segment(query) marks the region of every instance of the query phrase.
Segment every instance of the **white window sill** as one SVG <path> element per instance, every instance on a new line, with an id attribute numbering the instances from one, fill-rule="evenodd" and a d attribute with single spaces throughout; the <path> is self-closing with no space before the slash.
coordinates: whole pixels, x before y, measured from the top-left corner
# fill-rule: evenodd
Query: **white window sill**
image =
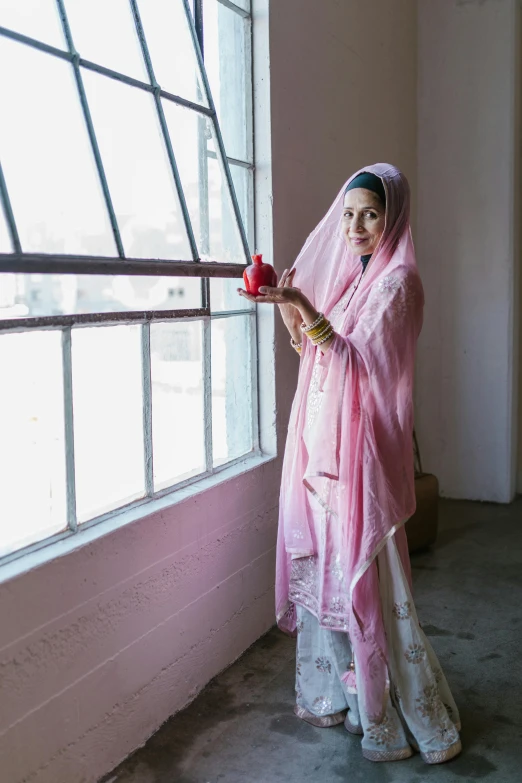
<path id="1" fill-rule="evenodd" d="M 0 565 L 0 584 L 8 581 L 56 559 L 67 555 L 99 538 L 164 509 L 172 507 L 192 497 L 257 468 L 275 459 L 274 455 L 257 454 L 246 457 L 243 461 L 234 464 L 187 486 L 177 489 L 161 497 L 146 501 L 127 509 L 117 510 L 108 518 L 94 524 L 87 524 L 76 533 L 71 533 L 62 539 L 46 545 L 44 541 L 33 545 L 38 548 L 20 555 L 11 560 Z"/>

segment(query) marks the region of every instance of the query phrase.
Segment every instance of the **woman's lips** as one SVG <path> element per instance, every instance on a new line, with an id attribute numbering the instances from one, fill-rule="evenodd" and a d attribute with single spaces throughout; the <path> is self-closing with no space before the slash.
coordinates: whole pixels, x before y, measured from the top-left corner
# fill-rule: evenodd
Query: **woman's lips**
<path id="1" fill-rule="evenodd" d="M 363 243 L 367 241 L 367 238 L 350 238 L 350 241 L 354 244 L 358 245 Z"/>

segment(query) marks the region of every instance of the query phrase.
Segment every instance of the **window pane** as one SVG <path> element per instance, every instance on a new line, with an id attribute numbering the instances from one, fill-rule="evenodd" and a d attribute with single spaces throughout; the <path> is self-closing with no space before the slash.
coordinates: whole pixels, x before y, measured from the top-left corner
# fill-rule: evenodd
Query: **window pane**
<path id="1" fill-rule="evenodd" d="M 171 260 L 192 260 L 191 253 L 174 181 L 168 160 L 153 99 L 150 94 L 95 73 L 83 70 L 84 80 L 102 157 L 127 257 L 160 258 Z"/>
<path id="2" fill-rule="evenodd" d="M 211 249 L 214 248 L 214 253 L 218 260 L 236 263 L 245 263 L 245 257 L 235 216 L 228 188 L 217 159 L 208 158 L 209 221 L 210 227 Z"/>
<path id="3" fill-rule="evenodd" d="M 84 275 L 0 274 L 0 320 L 9 318 L 90 313 L 123 312 L 131 311 L 192 309 L 201 307 L 201 282 L 199 278 Z"/>
<path id="4" fill-rule="evenodd" d="M 253 222 L 253 171 L 237 165 L 229 164 L 241 216 L 250 247 L 253 246 L 254 229 Z"/>
<path id="5" fill-rule="evenodd" d="M 201 105 L 208 105 L 203 93 L 195 51 L 183 6 L 182 0 L 140 0 L 139 4 L 140 14 L 156 79 L 164 90 Z"/>
<path id="6" fill-rule="evenodd" d="M 65 4 L 75 48 L 83 58 L 149 83 L 148 77 L 129 1 L 125 0 L 66 0 Z"/>
<path id="7" fill-rule="evenodd" d="M 5 273 L 0 273 L 0 317 L 7 318 L 18 317 L 19 313 L 16 307 L 16 276 Z"/>
<path id="8" fill-rule="evenodd" d="M 8 253 L 13 251 L 13 250 L 7 224 L 1 201 L 0 202 L 0 252 L 4 253 Z"/>
<path id="9" fill-rule="evenodd" d="M 202 343 L 202 324 L 199 320 L 185 323 L 151 324 L 151 355 L 152 403 L 154 485 L 156 491 L 204 471 L 205 466 L 204 418 Z"/>
<path id="10" fill-rule="evenodd" d="M 179 171 L 183 189 L 197 245 L 203 257 L 209 255 L 208 218 L 208 202 L 205 185 L 206 170 L 205 155 L 207 127 L 206 119 L 194 112 L 180 107 L 169 101 L 162 100 L 170 136 Z"/>
<path id="11" fill-rule="evenodd" d="M 60 20 L 58 14 L 55 0 L 0 0 L 0 25 L 61 49 L 67 49 Z"/>
<path id="12" fill-rule="evenodd" d="M 63 530 L 66 526 L 66 494 L 61 332 L 30 332 L 0 336 L 0 365 L 3 369 L 0 392 L 0 556 Z"/>
<path id="13" fill-rule="evenodd" d="M 2 120 L 0 124 L 0 146 L 4 172 L 23 250 L 36 252 L 82 254 L 115 255 L 115 246 L 102 194 L 70 64 L 21 44 L 0 37 L 0 104 L 2 108 Z"/>
<path id="14" fill-rule="evenodd" d="M 169 132 L 178 164 L 181 180 L 198 246 L 202 257 L 221 262 L 245 263 L 244 254 L 228 188 L 225 183 L 217 160 L 206 156 L 204 140 L 212 137 L 213 126 L 194 112 L 175 105 L 170 101 L 162 100 Z"/>
<path id="15" fill-rule="evenodd" d="M 123 326 L 74 329 L 72 333 L 72 357 L 77 513 L 78 521 L 82 522 L 129 502 L 144 495 L 143 414 L 141 343 L 141 326 Z"/>
<path id="16" fill-rule="evenodd" d="M 245 289 L 244 278 L 235 279 L 229 278 L 210 278 L 210 295 L 211 311 L 214 312 L 243 309 L 248 310 L 253 310 L 255 305 L 245 298 L 237 293 L 238 288 Z"/>
<path id="17" fill-rule="evenodd" d="M 252 422 L 252 364 L 250 330 L 251 326 L 251 316 L 237 316 L 212 320 L 212 420 L 214 465 L 218 465 L 247 453 L 253 449 Z"/>
<path id="18" fill-rule="evenodd" d="M 205 66 L 225 145 L 226 153 L 229 157 L 250 161 L 252 156 L 251 145 L 251 111 L 249 98 L 251 54 L 249 43 L 250 37 L 250 23 L 245 21 L 241 16 L 215 0 L 204 2 L 204 40 Z"/>

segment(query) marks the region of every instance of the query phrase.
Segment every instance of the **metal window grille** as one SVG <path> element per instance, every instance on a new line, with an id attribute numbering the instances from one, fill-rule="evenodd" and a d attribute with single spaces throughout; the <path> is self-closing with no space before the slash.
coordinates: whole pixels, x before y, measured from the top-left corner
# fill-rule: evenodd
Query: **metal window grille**
<path id="1" fill-rule="evenodd" d="M 81 57 L 75 46 L 66 10 L 67 0 L 56 0 L 68 49 L 62 50 L 19 32 L 0 26 L 0 36 L 20 43 L 70 63 L 73 69 L 78 92 L 100 183 L 118 255 L 114 257 L 63 254 L 55 255 L 23 251 L 16 219 L 9 195 L 9 187 L 3 174 L 0 156 L 0 199 L 8 229 L 13 252 L 0 254 L 0 272 L 27 272 L 91 274 L 182 275 L 205 277 L 238 277 L 249 262 L 249 244 L 241 217 L 229 164 L 253 169 L 252 161 L 227 158 L 219 123 L 203 61 L 203 45 L 202 0 L 196 0 L 194 19 L 187 0 L 171 0 L 183 6 L 197 62 L 197 71 L 202 90 L 201 101 L 197 103 L 162 89 L 155 76 L 153 65 L 140 15 L 138 0 L 128 0 L 136 28 L 149 81 L 145 82 Z M 155 105 L 192 255 L 192 261 L 128 257 L 125 253 L 92 117 L 84 84 L 84 72 L 93 72 L 153 95 Z M 162 100 L 187 108 L 211 123 L 218 151 L 208 151 L 207 156 L 218 160 L 227 186 L 244 254 L 243 264 L 219 263 L 213 260 L 195 267 L 201 260 L 183 188 L 163 106 Z M 227 0 L 212 0 L 234 11 L 250 25 L 250 15 L 241 7 Z"/>
<path id="2" fill-rule="evenodd" d="M 9 194 L 9 180 L 1 166 L 2 152 L 0 147 L 0 200 L 11 252 L 0 252 L 0 281 L 9 274 L 150 276 L 180 278 L 201 277 L 201 306 L 196 308 L 44 315 L 0 319 L 0 335 L 51 331 L 61 333 L 62 385 L 66 488 L 66 527 L 50 535 L 40 532 L 20 540 L 7 551 L 6 559 L 72 534 L 82 528 L 98 522 L 125 508 L 141 504 L 217 472 L 245 458 L 246 453 L 259 453 L 257 410 L 256 312 L 254 308 L 214 310 L 211 306 L 211 279 L 240 277 L 250 257 L 249 245 L 253 247 L 253 157 L 251 71 L 251 19 L 248 2 L 235 3 L 230 0 L 194 0 L 191 8 L 187 0 L 169 0 L 182 6 L 197 65 L 198 95 L 195 101 L 164 89 L 158 82 L 144 24 L 140 12 L 143 0 L 128 0 L 148 81 L 144 81 L 83 57 L 75 48 L 74 33 L 68 17 L 69 0 L 49 0 L 55 2 L 67 47 L 62 49 L 19 31 L 0 26 L 0 41 L 7 39 L 55 58 L 70 63 L 116 253 L 112 256 L 48 252 L 42 253 L 25 250 L 17 224 L 17 212 Z M 123 326 L 139 326 L 141 338 L 141 370 L 143 454 L 143 492 L 128 503 L 114 504 L 110 511 L 78 519 L 77 472 L 75 453 L 75 422 L 73 356 L 74 335 L 83 328 Z M 167 168 L 174 184 L 192 259 L 131 257 L 126 250 L 106 168 L 106 160 L 101 150 L 84 81 L 86 73 L 95 73 L 152 96 L 165 153 Z M 187 478 L 158 486 L 154 470 L 152 369 L 151 364 L 151 329 L 159 324 L 200 324 L 204 445 L 204 464 Z M 204 3 L 221 5 L 244 28 L 245 134 L 244 157 L 227 155 L 203 59 L 205 23 Z M 246 327 L 250 392 L 249 448 L 229 459 L 216 460 L 213 448 L 213 420 L 212 332 L 218 323 Z M 165 110 L 170 103 L 197 116 L 200 173 L 199 210 L 200 220 L 199 241 L 196 237 Z M 229 199 L 242 253 L 241 263 L 235 263 L 226 258 L 209 259 L 209 212 L 207 168 L 209 161 L 216 161 L 220 169 L 224 193 Z M 231 168 L 247 174 L 244 198 L 243 220 L 234 185 Z M 206 143 L 210 126 L 214 146 Z M 244 363 L 245 356 L 234 359 Z"/>

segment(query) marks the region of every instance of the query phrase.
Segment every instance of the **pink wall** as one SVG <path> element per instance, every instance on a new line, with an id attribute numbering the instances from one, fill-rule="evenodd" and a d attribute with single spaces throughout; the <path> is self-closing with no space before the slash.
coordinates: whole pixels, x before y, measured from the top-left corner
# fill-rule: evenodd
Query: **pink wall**
<path id="1" fill-rule="evenodd" d="M 75 783 L 80 780 L 95 780 L 137 746 L 171 714 L 192 699 L 206 682 L 235 658 L 273 623 L 273 577 L 278 465 L 273 462 L 176 507 L 141 520 L 7 584 L 0 593 L 2 697 L 0 701 L 0 757 L 2 761 L 2 781 L 14 783 L 35 772 L 31 780 Z"/>
<path id="2" fill-rule="evenodd" d="M 111 532 L 3 584 L 0 593 L 0 750 L 2 783 L 93 783 L 148 738 L 166 718 L 189 702 L 207 682 L 273 624 L 273 575 L 280 459 L 274 459 L 221 484 Z M 415 185 L 416 127 L 416 1 L 388 0 L 362 4 L 351 0 L 288 0 L 272 3 L 269 28 L 265 0 L 256 0 L 256 81 L 259 245 L 270 255 L 270 203 L 274 206 L 273 249 L 278 269 L 288 265 L 350 171 L 367 162 L 388 159 L 403 167 Z M 281 452 L 295 383 L 297 361 L 279 320 L 276 327 L 277 350 L 272 349 L 272 315 L 265 311 L 260 316 L 261 431 L 268 451 L 273 450 L 273 423 Z M 268 80 L 267 36 L 270 28 L 271 93 Z M 365 42 L 370 32 L 374 45 L 369 59 Z M 275 359 L 275 406 L 270 394 Z M 271 106 L 272 134 L 267 131 Z M 270 149 L 274 161 L 270 180 Z"/>

